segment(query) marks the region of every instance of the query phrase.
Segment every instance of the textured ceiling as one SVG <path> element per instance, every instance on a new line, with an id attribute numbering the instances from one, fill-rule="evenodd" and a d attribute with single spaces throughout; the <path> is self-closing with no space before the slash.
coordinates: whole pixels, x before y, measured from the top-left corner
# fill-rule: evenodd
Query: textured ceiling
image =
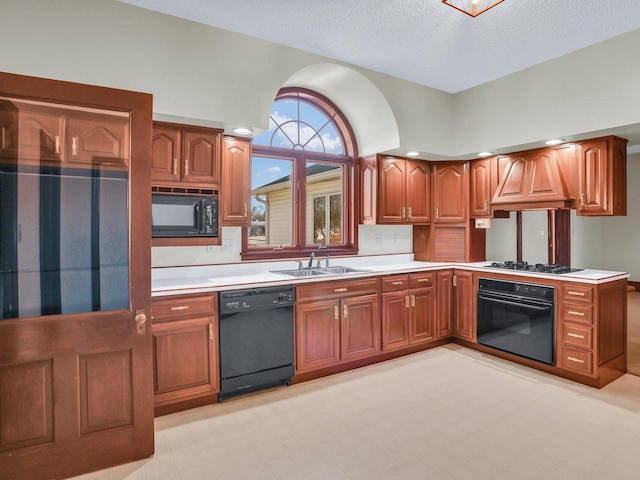
<path id="1" fill-rule="evenodd" d="M 507 0 L 474 19 L 436 0 L 118 0 L 125 3 L 237 32 L 328 57 L 452 93 L 464 90 L 640 27 L 640 0 Z"/>

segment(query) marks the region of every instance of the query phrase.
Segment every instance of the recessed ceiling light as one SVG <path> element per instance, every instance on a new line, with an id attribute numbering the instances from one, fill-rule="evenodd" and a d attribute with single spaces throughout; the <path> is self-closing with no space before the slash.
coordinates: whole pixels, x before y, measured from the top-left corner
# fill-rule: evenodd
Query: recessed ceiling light
<path id="1" fill-rule="evenodd" d="M 493 154 L 493 153 L 488 151 L 485 151 L 483 152 L 478 153 L 479 158 L 480 157 L 485 157 L 492 156 Z"/>
<path id="2" fill-rule="evenodd" d="M 552 139 L 545 142 L 546 145 L 550 145 L 551 146 L 560 144 L 564 142 L 564 140 L 562 139 Z"/>
<path id="3" fill-rule="evenodd" d="M 419 156 L 420 154 L 419 152 L 415 151 L 410 151 L 406 153 L 406 156 L 412 157 Z"/>
<path id="4" fill-rule="evenodd" d="M 247 128 L 241 127 L 233 129 L 233 132 L 240 135 L 248 135 L 252 133 L 252 130 Z"/>

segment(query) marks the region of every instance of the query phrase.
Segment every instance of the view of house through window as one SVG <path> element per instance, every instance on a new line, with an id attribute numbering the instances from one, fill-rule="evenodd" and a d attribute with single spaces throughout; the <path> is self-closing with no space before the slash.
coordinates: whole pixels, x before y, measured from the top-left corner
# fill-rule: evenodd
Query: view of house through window
<path id="1" fill-rule="evenodd" d="M 310 92 L 287 89 L 279 94 L 271 109 L 269 129 L 254 139 L 251 172 L 251 223 L 246 232 L 242 255 L 251 256 L 274 257 L 321 248 L 353 250 L 353 200 L 353 193 L 351 187 L 355 163 L 354 149 L 349 128 L 341 114 L 325 99 Z"/>

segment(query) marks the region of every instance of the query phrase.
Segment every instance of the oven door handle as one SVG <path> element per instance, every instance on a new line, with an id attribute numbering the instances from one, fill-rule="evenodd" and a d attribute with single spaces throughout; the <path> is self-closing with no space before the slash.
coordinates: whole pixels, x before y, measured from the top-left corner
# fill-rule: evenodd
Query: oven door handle
<path id="1" fill-rule="evenodd" d="M 493 297 L 490 297 L 479 294 L 478 296 L 478 300 L 485 300 L 518 307 L 525 307 L 533 309 L 539 311 L 546 311 L 550 309 L 551 305 L 540 306 L 526 301 L 519 302 L 501 299 Z"/>

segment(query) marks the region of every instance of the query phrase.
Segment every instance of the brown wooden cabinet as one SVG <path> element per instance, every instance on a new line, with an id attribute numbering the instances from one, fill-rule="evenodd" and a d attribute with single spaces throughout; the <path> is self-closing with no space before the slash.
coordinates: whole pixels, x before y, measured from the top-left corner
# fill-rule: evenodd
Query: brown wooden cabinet
<path id="1" fill-rule="evenodd" d="M 222 130 L 217 129 L 159 122 L 154 122 L 153 129 L 152 152 L 152 182 L 156 184 L 173 186 L 185 184 L 207 188 L 217 188 L 220 182 L 220 166 L 222 154 Z"/>
<path id="2" fill-rule="evenodd" d="M 454 322 L 454 330 L 453 335 L 458 338 L 472 342 L 476 342 L 476 297 L 477 291 L 473 273 L 468 271 L 454 270 L 453 284 L 455 297 Z"/>
<path id="3" fill-rule="evenodd" d="M 468 176 L 469 162 L 433 162 L 433 214 L 435 223 L 463 223 L 467 221 L 469 216 L 469 187 Z"/>
<path id="4" fill-rule="evenodd" d="M 492 217 L 492 212 L 490 206 L 492 195 L 491 183 L 492 177 L 492 165 L 496 158 L 484 158 L 470 162 L 470 175 L 471 179 L 470 188 L 470 218 Z"/>
<path id="5" fill-rule="evenodd" d="M 381 281 L 382 285 L 382 350 L 393 350 L 434 340 L 435 304 L 435 274 L 426 272 L 407 275 L 395 275 L 383 277 Z"/>
<path id="6" fill-rule="evenodd" d="M 21 162 L 26 163 L 32 161 L 39 164 L 72 164 L 79 167 L 93 168 L 97 166 L 104 167 L 125 168 L 129 161 L 130 152 L 129 123 L 128 115 L 115 112 L 105 112 L 91 109 L 75 110 L 54 107 L 35 102 L 25 103 L 15 102 L 0 102 L 0 128 L 3 140 L 0 144 L 0 158 L 11 160 L 16 159 L 19 151 Z"/>
<path id="7" fill-rule="evenodd" d="M 380 304 L 379 299 L 379 278 L 367 278 L 349 282 L 334 281 L 296 287 L 295 323 L 296 327 L 296 372 L 306 372 L 375 355 L 380 352 L 381 346 Z"/>
<path id="8" fill-rule="evenodd" d="M 437 271 L 436 278 L 436 314 L 435 339 L 437 340 L 449 337 L 453 334 L 453 287 L 453 270 Z"/>
<path id="9" fill-rule="evenodd" d="M 251 148 L 251 139 L 224 136 L 222 162 L 221 211 L 220 217 L 222 225 L 233 226 L 249 226 L 250 222 L 249 201 L 250 196 Z"/>
<path id="10" fill-rule="evenodd" d="M 599 387 L 626 373 L 627 348 L 627 313 L 626 308 L 627 282 L 624 280 L 600 285 L 594 285 L 571 283 L 563 283 L 560 293 L 560 304 L 558 308 L 559 326 L 557 348 L 558 360 L 557 365 L 562 369 L 592 378 L 594 386 Z"/>
<path id="11" fill-rule="evenodd" d="M 384 156 L 378 156 L 378 188 L 377 215 L 378 223 L 385 224 L 428 224 L 430 220 L 430 166 L 428 162 L 410 160 L 396 157 Z"/>
<path id="12" fill-rule="evenodd" d="M 610 136 L 586 141 L 578 143 L 578 163 L 577 214 L 586 216 L 619 215 L 626 215 L 627 208 L 626 187 L 627 180 L 626 167 L 626 146 L 627 140 L 617 137 Z"/>
<path id="13" fill-rule="evenodd" d="M 201 295 L 173 296 L 155 298 L 152 305 L 153 319 L 152 329 L 154 362 L 154 402 L 156 415 L 180 410 L 180 404 L 187 408 L 197 405 L 214 402 L 219 389 L 218 346 L 218 324 L 216 294 Z"/>

